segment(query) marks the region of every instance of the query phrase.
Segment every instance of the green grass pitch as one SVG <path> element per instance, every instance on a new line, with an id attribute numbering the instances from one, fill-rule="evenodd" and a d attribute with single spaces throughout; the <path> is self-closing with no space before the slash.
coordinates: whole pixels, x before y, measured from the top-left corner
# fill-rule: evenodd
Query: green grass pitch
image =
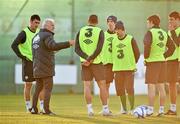
<path id="1" fill-rule="evenodd" d="M 144 119 L 139 119 L 135 118 L 131 115 L 120 115 L 116 114 L 120 111 L 120 101 L 118 97 L 116 96 L 111 96 L 109 106 L 114 115 L 115 116 L 109 117 L 104 117 L 97 113 L 100 112 L 102 108 L 99 98 L 99 96 L 94 96 L 93 99 L 93 107 L 95 112 L 95 116 L 93 117 L 89 117 L 87 116 L 86 105 L 84 100 L 83 95 L 65 94 L 53 94 L 51 100 L 51 110 L 57 114 L 56 116 L 38 115 L 32 115 L 28 113 L 25 112 L 25 108 L 24 104 L 23 97 L 22 95 L 0 95 L 0 124 L 180 124 L 180 105 L 179 103 L 180 99 L 180 95 L 178 95 L 177 104 L 177 109 L 178 115 L 176 116 L 170 116 L 156 117 L 156 115 L 158 111 L 158 97 L 156 97 L 155 107 L 155 111 L 156 113 L 151 117 L 147 117 Z M 136 107 L 138 105 L 147 104 L 147 96 L 135 96 L 135 103 Z M 165 108 L 168 109 L 168 105 L 169 101 L 167 96 L 166 104 Z"/>

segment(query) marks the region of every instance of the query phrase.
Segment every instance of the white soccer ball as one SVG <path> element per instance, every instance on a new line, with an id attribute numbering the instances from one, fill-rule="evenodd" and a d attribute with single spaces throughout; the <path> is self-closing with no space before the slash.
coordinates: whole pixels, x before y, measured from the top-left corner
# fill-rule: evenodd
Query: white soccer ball
<path id="1" fill-rule="evenodd" d="M 139 106 L 135 108 L 133 112 L 133 116 L 137 118 L 142 118 L 146 117 L 147 112 L 147 108 L 149 108 L 145 105 L 141 105 L 143 106 Z"/>

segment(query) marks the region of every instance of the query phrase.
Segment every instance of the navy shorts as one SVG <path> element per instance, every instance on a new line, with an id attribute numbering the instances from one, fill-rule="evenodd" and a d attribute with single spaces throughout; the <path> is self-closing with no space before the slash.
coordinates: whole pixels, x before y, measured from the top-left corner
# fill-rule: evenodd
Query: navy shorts
<path id="1" fill-rule="evenodd" d="M 35 81 L 34 77 L 33 76 L 33 62 L 32 61 L 22 60 L 22 80 L 26 82 L 31 82 Z"/>

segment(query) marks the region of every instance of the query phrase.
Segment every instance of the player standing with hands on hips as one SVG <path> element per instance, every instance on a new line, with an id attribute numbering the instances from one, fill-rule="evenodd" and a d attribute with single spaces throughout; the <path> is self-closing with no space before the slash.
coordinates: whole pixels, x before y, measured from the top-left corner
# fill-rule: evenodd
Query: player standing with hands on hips
<path id="1" fill-rule="evenodd" d="M 22 59 L 22 80 L 25 82 L 24 87 L 24 97 L 26 105 L 27 112 L 31 108 L 30 95 L 31 94 L 32 82 L 36 80 L 33 77 L 33 70 L 32 53 L 32 40 L 35 35 L 39 32 L 39 30 L 38 28 L 40 23 L 40 19 L 39 15 L 33 14 L 30 19 L 30 23 L 28 27 L 27 27 L 22 31 L 20 32 L 14 41 L 11 46 L 13 50 L 16 54 L 18 57 Z M 43 90 L 40 94 L 39 99 L 40 97 L 40 110 L 43 111 Z"/>

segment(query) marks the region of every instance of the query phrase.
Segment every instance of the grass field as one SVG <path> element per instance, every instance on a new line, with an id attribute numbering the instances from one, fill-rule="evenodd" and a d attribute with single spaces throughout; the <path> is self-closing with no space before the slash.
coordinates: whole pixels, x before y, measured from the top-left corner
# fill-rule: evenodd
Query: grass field
<path id="1" fill-rule="evenodd" d="M 91 118 L 87 116 L 87 114 L 84 100 L 83 95 L 66 94 L 66 95 L 59 94 L 55 94 L 52 96 L 51 103 L 51 109 L 57 114 L 56 116 L 38 115 L 32 115 L 28 113 L 25 112 L 23 97 L 22 95 L 0 95 L 0 124 L 180 124 L 180 105 L 179 103 L 180 99 L 180 95 L 178 95 L 177 103 L 178 115 L 176 116 L 170 116 L 156 117 L 155 114 L 151 117 L 148 117 L 144 119 L 137 119 L 130 115 L 117 115 L 118 111 L 119 113 L 120 107 L 119 98 L 115 96 L 111 96 L 110 99 L 110 105 L 109 103 L 110 108 L 115 116 L 111 117 L 104 117 L 98 114 L 99 111 L 101 111 L 101 106 L 100 101 L 98 96 L 94 96 L 93 99 L 93 104 L 95 112 L 95 116 Z M 135 104 L 137 105 L 146 104 L 147 102 L 147 96 L 136 96 L 135 101 L 136 99 Z M 156 102 L 155 109 L 156 113 L 158 110 L 158 98 L 156 98 Z M 167 106 L 169 102 L 169 100 L 167 100 L 166 105 L 166 110 L 168 109 Z"/>

